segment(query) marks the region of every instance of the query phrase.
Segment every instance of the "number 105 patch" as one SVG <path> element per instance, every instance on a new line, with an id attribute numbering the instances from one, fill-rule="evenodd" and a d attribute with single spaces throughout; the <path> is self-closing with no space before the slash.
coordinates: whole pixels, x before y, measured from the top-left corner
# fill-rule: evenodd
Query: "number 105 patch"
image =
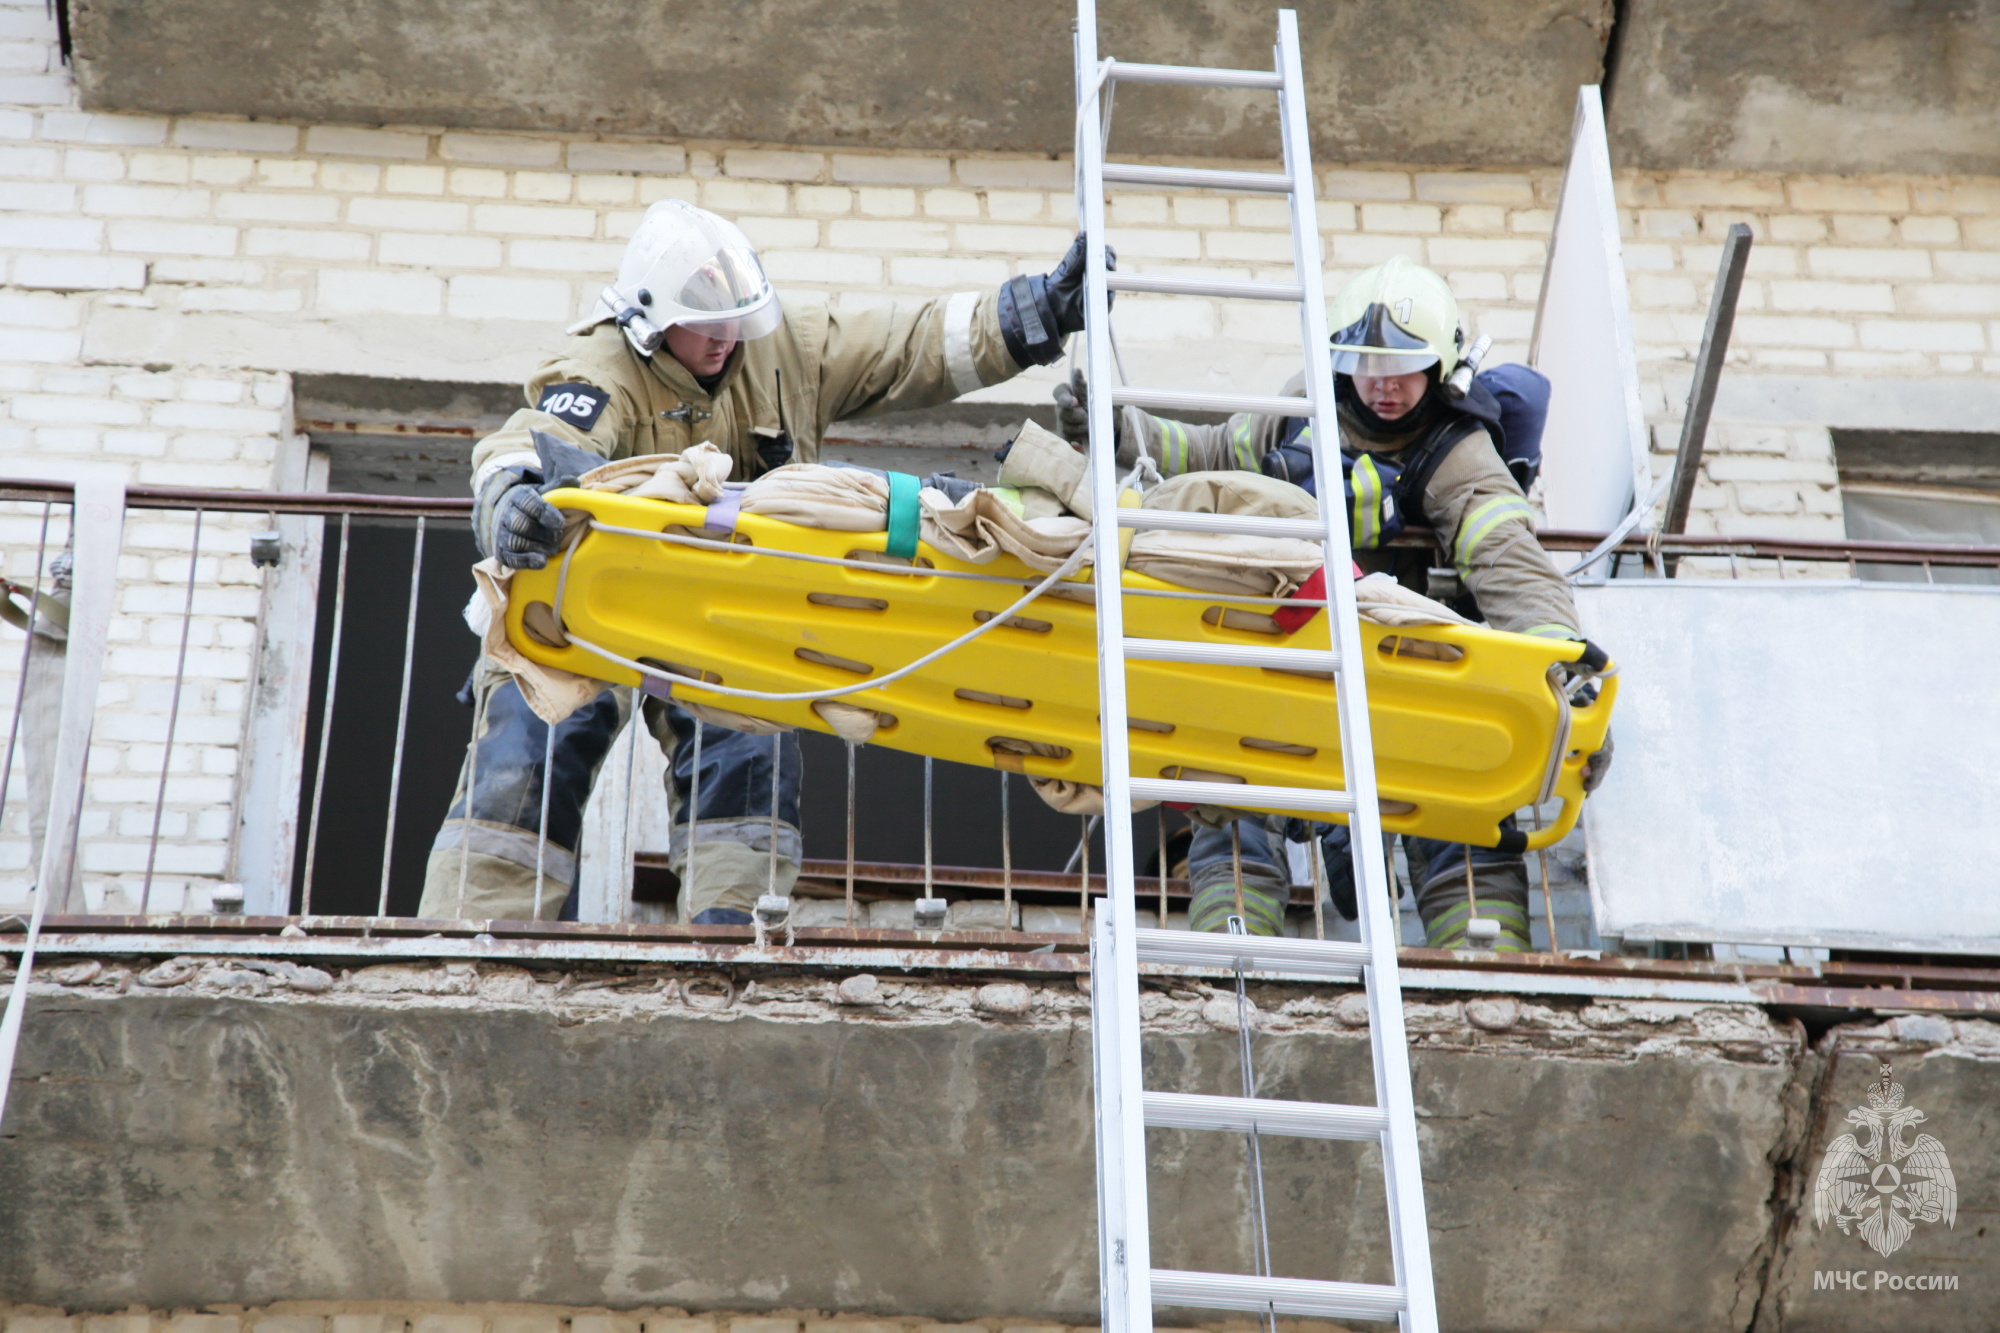
<path id="1" fill-rule="evenodd" d="M 596 387 L 585 383 L 564 383 L 550 386 L 544 390 L 537 405 L 538 409 L 582 430 L 588 431 L 595 425 L 605 406 L 607 395 Z"/>

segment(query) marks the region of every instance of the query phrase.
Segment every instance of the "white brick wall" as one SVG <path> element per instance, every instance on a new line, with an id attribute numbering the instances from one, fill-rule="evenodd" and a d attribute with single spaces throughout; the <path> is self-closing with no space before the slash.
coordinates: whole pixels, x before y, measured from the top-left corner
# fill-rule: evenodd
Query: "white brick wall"
<path id="1" fill-rule="evenodd" d="M 1029 156 L 899 154 L 97 114 L 79 111 L 41 0 L 0 0 L 0 459 L 15 473 L 82 458 L 126 464 L 137 483 L 264 488 L 289 437 L 289 372 L 335 371 L 457 379 L 517 380 L 592 300 L 648 202 L 691 199 L 740 220 L 793 304 L 914 300 L 1044 269 L 1069 245 L 1075 217 L 1068 164 Z M 1745 220 L 1757 235 L 1731 356 L 1732 372 L 1913 387 L 1972 385 L 2000 370 L 2000 181 L 1912 176 L 1859 179 L 1683 172 L 1618 177 L 1645 399 L 1657 452 L 1670 453 L 1724 230 Z M 1322 247 L 1331 288 L 1362 267 L 1402 253 L 1441 269 L 1461 296 L 1471 333 L 1492 333 L 1501 359 L 1525 356 L 1559 180 L 1557 170 L 1455 171 L 1322 164 Z M 89 893 L 132 884 L 133 848 L 150 828 L 185 556 L 185 519 L 135 522 L 91 780 Z M 230 798 L 256 582 L 246 557 L 248 523 L 210 519 L 199 570 L 193 660 L 163 825 L 172 839 L 197 839 Z M 1695 505 L 1698 530 L 1838 533 L 1840 507 L 1826 421 L 1737 421 L 1722 412 Z M 1122 345 L 1150 380 L 1200 387 L 1274 389 L 1293 366 L 1292 317 L 1272 307 L 1126 295 L 1119 304 Z M 1113 197 L 1112 234 L 1127 268 L 1259 277 L 1287 274 L 1286 211 L 1274 200 L 1132 192 Z M 0 565 L 15 579 L 32 574 L 31 521 L 12 505 L 0 517 Z M 0 905 L 19 897 L 23 808 L 10 801 L 0 835 Z M 164 856 L 154 894 L 164 905 L 213 864 Z M 981 393 L 1000 402 L 1045 401 L 1053 369 Z M 0 699 L 12 699 L 12 635 L 0 642 Z"/>

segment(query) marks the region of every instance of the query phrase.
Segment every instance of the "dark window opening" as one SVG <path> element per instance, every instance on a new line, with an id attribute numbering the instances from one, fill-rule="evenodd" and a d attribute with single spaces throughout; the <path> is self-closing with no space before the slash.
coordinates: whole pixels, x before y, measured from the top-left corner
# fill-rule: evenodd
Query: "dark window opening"
<path id="1" fill-rule="evenodd" d="M 317 914 L 376 914 L 381 889 L 389 796 L 401 698 L 415 532 L 413 523 L 356 522 L 350 527 L 341 651 L 314 854 L 311 910 Z M 462 524 L 432 519 L 425 525 L 407 719 L 389 878 L 388 914 L 415 915 L 432 840 L 449 805 L 470 733 L 473 713 L 453 698 L 470 674 L 479 646 L 459 614 L 473 590 L 470 566 L 478 558 L 469 532 Z M 294 864 L 294 911 L 303 911 L 307 838 L 310 833 L 341 547 L 339 519 L 327 520 L 302 773 L 299 831 Z"/>
<path id="2" fill-rule="evenodd" d="M 1831 436 L 1842 489 L 1846 536 L 1860 540 L 2000 546 L 2000 434 L 1979 432 L 1873 431 L 1834 430 Z M 1866 581 L 2000 584 L 2000 570 L 1939 565 L 1921 566 L 1861 563 L 1856 572 Z"/>

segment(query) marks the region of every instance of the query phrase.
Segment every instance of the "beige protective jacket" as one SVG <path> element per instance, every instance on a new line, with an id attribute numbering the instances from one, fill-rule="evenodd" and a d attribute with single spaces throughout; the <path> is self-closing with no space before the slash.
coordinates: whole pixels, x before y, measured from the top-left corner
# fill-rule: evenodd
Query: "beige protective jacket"
<path id="1" fill-rule="evenodd" d="M 934 405 L 1019 374 L 997 323 L 997 292 L 962 292 L 914 306 L 886 306 L 852 313 L 811 306 L 788 309 L 783 324 L 771 334 L 739 345 L 711 394 L 664 349 L 650 358 L 640 356 L 609 321 L 568 339 L 525 383 L 527 405 L 474 448 L 473 492 L 494 469 L 537 463 L 529 432 L 539 430 L 612 461 L 643 454 L 682 453 L 696 443 L 711 442 L 733 458 L 732 478 L 746 481 L 766 470 L 757 450 L 759 433 L 779 431 L 779 385 L 783 391 L 783 421 L 796 447 L 792 462 L 817 462 L 822 434 L 832 421 Z"/>
<path id="2" fill-rule="evenodd" d="M 1533 511 L 1484 430 L 1477 430 L 1453 447 L 1428 482 L 1423 496 L 1424 516 L 1448 548 L 1460 574 L 1489 624 L 1496 629 L 1561 638 L 1583 638 L 1570 589 L 1534 536 Z M 1240 412 L 1221 425 L 1191 425 L 1158 417 L 1127 406 L 1118 417 L 1121 456 L 1137 440 L 1167 475 L 1216 470 L 1259 470 L 1263 455 L 1280 444 L 1286 417 Z M 1407 436 L 1372 439 L 1343 412 L 1343 444 L 1351 453 L 1358 447 L 1396 459 L 1415 439 Z M 1392 549 L 1356 550 L 1355 559 L 1366 572 L 1393 571 L 1398 559 Z M 1281 392 L 1292 396 L 1302 393 L 1303 375 L 1290 380 Z"/>

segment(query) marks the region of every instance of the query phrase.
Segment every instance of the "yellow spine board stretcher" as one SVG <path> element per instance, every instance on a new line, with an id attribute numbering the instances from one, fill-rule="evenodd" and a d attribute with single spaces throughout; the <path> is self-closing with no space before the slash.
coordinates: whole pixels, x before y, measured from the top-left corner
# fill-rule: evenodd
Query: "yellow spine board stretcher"
<path id="1" fill-rule="evenodd" d="M 575 645 L 551 646 L 560 592 L 561 629 L 621 656 L 674 672 L 671 695 L 795 727 L 832 732 L 810 703 L 751 700 L 705 691 L 691 679 L 772 693 L 819 690 L 889 673 L 992 618 L 1046 576 L 1007 556 L 974 566 L 919 545 L 915 566 L 1008 580 L 991 582 L 935 577 L 885 554 L 887 534 L 824 531 L 743 513 L 729 550 L 590 529 L 544 571 L 520 571 L 513 580 L 505 626 L 513 647 L 540 664 L 664 695 L 669 687 Z M 1459 626 L 1393 629 L 1361 622 L 1384 830 L 1483 846 L 1497 845 L 1500 821 L 1525 806 L 1560 800 L 1560 813 L 1526 840 L 1530 849 L 1551 845 L 1573 827 L 1581 810 L 1583 758 L 1604 745 L 1618 679 L 1607 677 L 1594 705 L 1569 706 L 1551 668 L 1580 657 L 1582 644 Z M 872 743 L 938 758 L 1088 784 L 1101 783 L 1094 594 L 1088 567 L 1002 626 L 899 681 L 839 698 L 882 715 Z M 1133 772 L 1142 776 L 1328 789 L 1345 787 L 1330 674 L 1136 660 L 1127 667 Z M 1288 636 L 1270 619 L 1271 605 L 1203 594 L 1195 599 L 1126 596 L 1128 636 L 1327 650 L 1330 646 L 1325 612 Z M 600 524 L 703 538 L 704 508 L 608 493 L 559 489 L 547 497 L 558 509 L 587 513 Z M 753 547 L 883 563 L 882 572 L 751 554 Z M 1127 570 L 1122 583 L 1132 591 L 1188 591 Z"/>

